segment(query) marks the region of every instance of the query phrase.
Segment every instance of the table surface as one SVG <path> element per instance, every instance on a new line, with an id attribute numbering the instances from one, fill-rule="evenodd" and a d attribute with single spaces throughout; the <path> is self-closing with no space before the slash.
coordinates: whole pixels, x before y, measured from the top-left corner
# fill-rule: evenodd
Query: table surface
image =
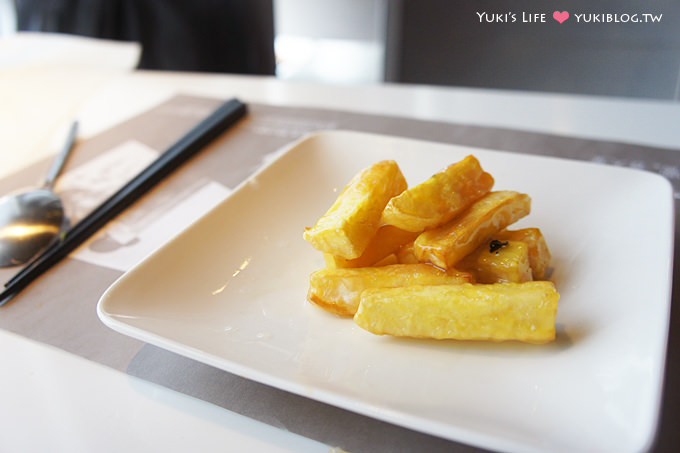
<path id="1" fill-rule="evenodd" d="M 55 152 L 61 133 L 76 116 L 81 123 L 80 139 L 87 139 L 180 93 L 225 98 L 235 96 L 244 101 L 283 106 L 314 107 L 503 128 L 646 145 L 670 149 L 680 149 L 680 103 L 489 90 L 382 84 L 368 85 L 340 85 L 280 80 L 272 77 L 132 71 L 139 49 L 134 46 L 58 37 L 24 35 L 0 40 L 0 97 L 7 100 L 0 113 L 0 170 L 1 177 Z M 250 448 L 254 451 L 328 451 L 333 448 L 181 394 L 0 329 L 0 360 L 4 365 L 0 378 L 0 423 L 3 433 L 0 443 L 1 451 L 145 451 L 150 450 L 185 451 L 189 448 L 205 451 Z"/>

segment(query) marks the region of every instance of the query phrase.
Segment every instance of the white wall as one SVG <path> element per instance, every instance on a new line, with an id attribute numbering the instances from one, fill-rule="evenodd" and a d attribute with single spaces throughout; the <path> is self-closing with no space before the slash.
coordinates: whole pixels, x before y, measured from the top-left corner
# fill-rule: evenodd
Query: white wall
<path id="1" fill-rule="evenodd" d="M 16 32 L 16 16 L 12 0 L 0 0 L 0 36 L 7 35 Z"/>
<path id="2" fill-rule="evenodd" d="M 386 0 L 332 0 L 328 1 L 310 0 L 274 0 L 275 26 L 276 32 L 285 35 L 294 35 L 320 39 L 344 39 L 370 41 L 383 41 L 384 15 L 386 7 Z"/>
<path id="3" fill-rule="evenodd" d="M 276 38 L 275 46 L 277 55 L 277 76 L 281 78 L 343 83 L 370 82 L 382 82 L 384 75 L 384 41 L 388 0 L 274 0 L 274 18 Z"/>

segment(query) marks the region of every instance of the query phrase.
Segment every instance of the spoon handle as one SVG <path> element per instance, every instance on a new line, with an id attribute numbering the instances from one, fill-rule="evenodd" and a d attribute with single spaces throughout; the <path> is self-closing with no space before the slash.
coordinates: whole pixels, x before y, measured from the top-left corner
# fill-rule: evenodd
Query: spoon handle
<path id="1" fill-rule="evenodd" d="M 75 142 L 78 128 L 78 121 L 74 121 L 70 129 L 65 143 L 62 149 L 50 166 L 43 186 L 45 189 L 52 190 L 56 181 L 56 180 L 69 156 Z"/>

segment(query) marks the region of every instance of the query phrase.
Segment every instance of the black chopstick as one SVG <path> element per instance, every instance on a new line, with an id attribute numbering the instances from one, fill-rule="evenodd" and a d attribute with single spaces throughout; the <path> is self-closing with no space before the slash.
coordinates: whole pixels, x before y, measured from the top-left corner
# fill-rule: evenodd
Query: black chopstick
<path id="1" fill-rule="evenodd" d="M 5 284 L 5 289 L 0 295 L 0 306 L 4 305 L 34 280 L 80 245 L 164 178 L 244 116 L 247 112 L 246 105 L 235 98 L 226 102 L 168 149 L 130 181 L 67 231 L 61 238 L 30 262 Z"/>

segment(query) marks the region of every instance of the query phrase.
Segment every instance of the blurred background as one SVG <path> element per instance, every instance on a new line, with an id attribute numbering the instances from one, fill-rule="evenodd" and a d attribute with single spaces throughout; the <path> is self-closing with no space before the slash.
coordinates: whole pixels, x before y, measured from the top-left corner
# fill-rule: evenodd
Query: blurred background
<path id="1" fill-rule="evenodd" d="M 0 34 L 10 34 L 17 30 L 56 32 L 142 42 L 141 69 L 267 74 L 285 79 L 339 83 L 403 83 L 521 90 L 671 100 L 680 100 L 680 3 L 676 0 L 600 0 L 541 1 L 533 0 L 456 0 L 248 0 L 0 0 Z M 656 15 L 660 22 L 587 22 L 575 20 L 575 14 Z M 516 22 L 483 21 L 478 13 L 516 13 Z M 562 24 L 552 19 L 552 12 L 569 7 L 572 16 Z M 544 13 L 546 22 L 522 23 L 522 13 Z"/>

